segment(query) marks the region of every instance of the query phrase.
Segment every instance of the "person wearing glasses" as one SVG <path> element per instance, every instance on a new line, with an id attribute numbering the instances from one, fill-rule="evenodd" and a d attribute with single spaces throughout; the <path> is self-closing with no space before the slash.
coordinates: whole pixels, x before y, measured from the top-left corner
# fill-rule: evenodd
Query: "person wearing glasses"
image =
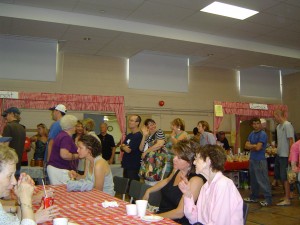
<path id="1" fill-rule="evenodd" d="M 121 151 L 123 151 L 124 152 L 122 160 L 123 173 L 123 177 L 128 178 L 131 180 L 135 180 L 139 181 L 140 180 L 139 176 L 139 172 L 141 164 L 141 156 L 142 152 L 139 149 L 140 144 L 143 136 L 141 132 L 140 131 L 139 126 L 141 122 L 141 117 L 138 115 L 131 115 L 128 122 L 128 127 L 131 131 L 126 137 L 123 143 L 120 147 Z"/>

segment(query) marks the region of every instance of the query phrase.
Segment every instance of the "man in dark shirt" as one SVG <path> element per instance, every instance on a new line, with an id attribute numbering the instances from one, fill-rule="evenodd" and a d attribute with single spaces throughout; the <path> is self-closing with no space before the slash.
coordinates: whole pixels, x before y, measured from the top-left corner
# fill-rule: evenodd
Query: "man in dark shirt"
<path id="1" fill-rule="evenodd" d="M 109 164 L 113 164 L 114 160 L 115 153 L 116 149 L 114 140 L 113 136 L 107 133 L 107 127 L 108 127 L 106 123 L 101 123 L 100 126 L 100 133 L 98 136 L 101 141 L 102 145 L 102 157 L 106 160 L 107 160 Z"/>
<path id="2" fill-rule="evenodd" d="M 230 150 L 230 148 L 227 138 L 225 136 L 225 132 L 223 131 L 221 131 L 217 133 L 217 141 L 223 144 L 222 147 L 226 150 Z"/>
<path id="3" fill-rule="evenodd" d="M 141 117 L 137 115 L 134 115 L 129 118 L 128 124 L 128 128 L 132 131 L 128 134 L 127 135 L 123 143 L 120 147 L 121 151 L 125 152 L 122 159 L 123 175 L 126 178 L 137 180 L 139 181 L 139 175 L 138 175 L 141 163 L 141 156 L 142 152 L 139 149 L 140 144 L 142 139 L 142 134 L 140 131 L 139 126 L 141 122 Z"/>
<path id="4" fill-rule="evenodd" d="M 20 115 L 21 113 L 19 109 L 15 107 L 10 107 L 3 112 L 2 116 L 6 119 L 7 123 L 5 127 L 4 126 L 3 134 L 1 134 L 5 137 L 12 137 L 12 139 L 9 143 L 9 147 L 13 148 L 16 152 L 18 156 L 18 162 L 16 166 L 16 177 L 18 178 L 20 174 L 20 170 L 21 166 L 22 156 L 24 148 L 26 133 L 24 128 L 25 127 L 20 124 L 19 123 L 21 119 Z"/>

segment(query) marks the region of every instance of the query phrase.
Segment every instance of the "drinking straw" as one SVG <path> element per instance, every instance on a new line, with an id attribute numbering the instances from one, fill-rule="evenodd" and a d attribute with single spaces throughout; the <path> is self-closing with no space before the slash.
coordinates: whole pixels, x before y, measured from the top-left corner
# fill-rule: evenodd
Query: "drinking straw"
<path id="1" fill-rule="evenodd" d="M 45 196 L 47 199 L 47 193 L 45 187 L 44 180 L 42 178 L 43 189 L 44 189 Z"/>

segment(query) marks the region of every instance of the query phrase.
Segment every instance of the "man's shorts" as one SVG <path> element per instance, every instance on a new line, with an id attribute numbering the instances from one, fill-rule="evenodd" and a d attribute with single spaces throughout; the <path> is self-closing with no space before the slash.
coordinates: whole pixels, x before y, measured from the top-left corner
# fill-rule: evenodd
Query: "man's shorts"
<path id="1" fill-rule="evenodd" d="M 286 181 L 287 179 L 287 175 L 288 161 L 288 157 L 282 157 L 276 156 L 275 161 L 275 167 L 274 169 L 275 177 L 282 181 Z"/>

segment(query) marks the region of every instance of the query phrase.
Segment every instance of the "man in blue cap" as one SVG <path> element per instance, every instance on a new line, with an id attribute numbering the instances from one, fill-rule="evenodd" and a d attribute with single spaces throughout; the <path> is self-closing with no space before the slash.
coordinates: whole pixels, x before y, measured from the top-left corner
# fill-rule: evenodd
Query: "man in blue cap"
<path id="1" fill-rule="evenodd" d="M 10 137 L 2 137 L 0 134 L 0 146 L 2 144 L 6 144 L 6 142 L 8 146 L 9 142 L 13 139 Z"/>
<path id="2" fill-rule="evenodd" d="M 24 127 L 19 123 L 21 119 L 20 115 L 21 113 L 19 109 L 15 107 L 10 107 L 3 112 L 2 115 L 6 120 L 7 122 L 6 126 L 4 128 L 2 135 L 5 137 L 12 137 L 12 140 L 9 141 L 9 147 L 14 148 L 18 156 L 18 162 L 16 166 L 16 177 L 18 178 L 20 174 L 20 170 L 21 166 L 22 156 L 24 148 L 26 133 Z"/>

